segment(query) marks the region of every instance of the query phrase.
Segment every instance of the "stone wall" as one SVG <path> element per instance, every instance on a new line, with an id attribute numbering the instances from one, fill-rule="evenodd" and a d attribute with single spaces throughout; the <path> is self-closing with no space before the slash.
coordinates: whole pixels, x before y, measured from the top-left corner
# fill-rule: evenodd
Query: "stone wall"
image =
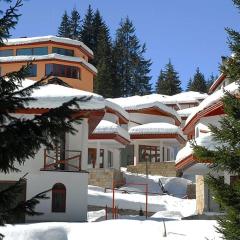
<path id="1" fill-rule="evenodd" d="M 151 175 L 159 175 L 169 177 L 175 177 L 176 175 L 176 173 L 175 162 L 158 162 L 156 163 L 149 163 L 148 166 L 148 174 Z M 146 163 L 138 163 L 136 166 L 132 165 L 127 166 L 127 171 L 134 173 L 142 174 L 146 174 Z"/>
<path id="2" fill-rule="evenodd" d="M 120 184 L 125 182 L 124 181 L 123 173 L 118 170 L 114 169 L 106 169 L 96 168 L 94 169 L 89 169 L 89 183 L 87 184 L 92 185 L 107 188 L 112 188 L 112 185 L 113 179 L 117 186 L 122 185 Z"/>

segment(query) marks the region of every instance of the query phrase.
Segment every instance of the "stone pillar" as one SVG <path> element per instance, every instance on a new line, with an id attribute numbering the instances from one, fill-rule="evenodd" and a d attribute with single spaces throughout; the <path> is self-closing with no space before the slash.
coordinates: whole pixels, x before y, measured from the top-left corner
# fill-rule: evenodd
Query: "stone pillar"
<path id="1" fill-rule="evenodd" d="M 138 143 L 134 143 L 134 166 L 136 166 L 139 162 L 139 144 Z"/>
<path id="2" fill-rule="evenodd" d="M 204 210 L 208 207 L 206 205 L 207 203 L 207 198 L 205 190 L 206 189 L 204 180 L 204 176 L 200 175 L 196 175 L 196 210 L 197 214 L 203 214 Z"/>
<path id="3" fill-rule="evenodd" d="M 101 145 L 99 141 L 97 141 L 97 146 L 96 157 L 96 161 L 95 168 L 100 168 L 100 149 Z"/>
<path id="4" fill-rule="evenodd" d="M 163 157 L 162 150 L 163 144 L 161 140 L 160 140 L 159 144 L 160 150 L 160 162 L 163 162 Z"/>
<path id="5" fill-rule="evenodd" d="M 79 126 L 82 126 L 82 137 L 81 135 L 82 139 L 81 144 L 82 157 L 81 162 L 82 170 L 86 170 L 88 167 L 88 124 L 87 119 L 85 119 L 81 122 L 83 123 Z"/>

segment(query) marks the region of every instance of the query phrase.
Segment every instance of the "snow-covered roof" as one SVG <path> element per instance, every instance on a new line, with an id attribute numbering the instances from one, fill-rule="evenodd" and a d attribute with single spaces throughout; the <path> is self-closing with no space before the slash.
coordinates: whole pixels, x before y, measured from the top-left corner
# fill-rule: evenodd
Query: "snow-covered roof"
<path id="1" fill-rule="evenodd" d="M 199 112 L 212 105 L 220 101 L 221 99 L 224 95 L 225 94 L 224 91 L 227 91 L 233 94 L 237 93 L 238 91 L 239 85 L 235 82 L 234 82 L 230 84 L 223 89 L 221 89 L 217 91 L 210 95 L 199 104 L 199 106 L 197 106 L 189 116 L 186 121 L 186 125 L 190 122 L 193 117 Z"/>
<path id="2" fill-rule="evenodd" d="M 129 134 L 132 135 L 137 134 L 141 135 L 148 134 L 178 134 L 182 136 L 184 139 L 183 134 L 180 128 L 174 125 L 167 123 L 148 123 L 146 124 L 145 124 L 133 127 L 129 129 Z"/>
<path id="3" fill-rule="evenodd" d="M 152 99 L 151 95 L 146 95 L 149 97 L 144 96 L 140 96 L 136 95 L 136 96 L 129 97 L 115 98 L 116 99 L 110 98 L 106 100 L 108 100 L 115 103 L 119 105 L 123 108 L 128 111 L 133 110 L 137 110 L 155 107 L 174 116 L 181 122 L 181 120 L 176 111 L 173 109 L 158 101 L 156 101 L 156 95 L 154 95 Z"/>
<path id="4" fill-rule="evenodd" d="M 217 141 L 214 141 L 213 136 L 212 137 L 211 133 L 208 133 L 203 136 L 199 137 L 195 139 L 196 143 L 198 146 L 202 146 L 207 148 L 210 150 L 214 150 L 217 148 L 215 147 L 220 145 L 215 142 Z M 176 164 L 180 162 L 187 157 L 193 154 L 193 150 L 191 146 L 191 141 L 188 141 L 184 147 L 177 153 L 175 164 L 176 162 Z"/>
<path id="5" fill-rule="evenodd" d="M 186 92 L 182 92 L 178 94 L 172 95 L 174 96 L 169 96 L 163 99 L 163 102 L 167 104 L 172 104 L 177 103 L 181 104 L 182 103 L 195 103 L 200 101 L 204 99 L 209 95 L 205 93 L 201 93 L 193 91 L 188 91 Z"/>
<path id="6" fill-rule="evenodd" d="M 188 117 L 192 112 L 196 110 L 197 107 L 190 107 L 192 108 L 188 108 L 182 109 L 177 111 L 178 115 L 182 117 Z"/>
<path id="7" fill-rule="evenodd" d="M 104 100 L 102 96 L 92 93 L 85 91 L 80 90 L 66 87 L 59 85 L 52 84 L 48 84 L 37 89 L 34 89 L 32 94 L 30 95 L 37 100 L 34 101 L 29 101 L 26 107 L 27 108 L 55 108 L 61 106 L 64 102 L 68 102 L 69 101 L 75 97 L 79 98 L 84 97 L 93 97 L 88 101 L 79 103 L 79 106 L 81 110 L 97 110 L 104 109 L 105 107 Z M 27 79 L 25 79 L 22 83 L 22 87 L 24 88 L 29 86 L 36 82 L 35 81 Z"/>
<path id="8" fill-rule="evenodd" d="M 106 107 L 107 107 L 116 111 L 121 114 L 124 118 L 129 119 L 129 115 L 127 111 L 126 111 L 119 105 L 115 103 L 108 100 L 105 100 L 105 103 Z"/>
<path id="9" fill-rule="evenodd" d="M 93 132 L 93 134 L 117 134 L 121 136 L 129 141 L 130 141 L 130 137 L 128 133 L 128 132 L 118 125 L 112 122 L 105 120 L 101 120 L 100 122 Z"/>
<path id="10" fill-rule="evenodd" d="M 51 53 L 53 54 L 41 55 L 30 55 L 16 56 L 0 57 L 0 63 L 3 62 L 13 62 L 26 61 L 43 60 L 55 59 L 60 60 L 70 61 L 83 64 L 95 73 L 97 73 L 97 69 L 91 64 L 89 63 L 84 59 L 80 57 L 74 57 L 62 55 L 55 53 Z"/>
<path id="11" fill-rule="evenodd" d="M 17 45 L 30 44 L 39 42 L 54 41 L 52 42 L 63 43 L 78 46 L 82 47 L 85 50 L 91 55 L 93 55 L 93 51 L 82 42 L 77 40 L 73 40 L 69 38 L 59 37 L 51 35 L 49 35 L 47 36 L 32 37 L 20 38 L 8 39 L 5 41 L 4 42 L 5 45 Z"/>

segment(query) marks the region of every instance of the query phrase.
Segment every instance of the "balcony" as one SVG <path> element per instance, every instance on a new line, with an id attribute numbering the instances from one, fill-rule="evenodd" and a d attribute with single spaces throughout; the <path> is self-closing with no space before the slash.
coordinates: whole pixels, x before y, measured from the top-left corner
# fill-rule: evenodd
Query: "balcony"
<path id="1" fill-rule="evenodd" d="M 63 150 L 60 148 L 56 148 L 52 150 L 46 149 L 44 149 L 44 167 L 40 170 L 60 171 L 81 171 L 81 151 L 73 150 Z"/>

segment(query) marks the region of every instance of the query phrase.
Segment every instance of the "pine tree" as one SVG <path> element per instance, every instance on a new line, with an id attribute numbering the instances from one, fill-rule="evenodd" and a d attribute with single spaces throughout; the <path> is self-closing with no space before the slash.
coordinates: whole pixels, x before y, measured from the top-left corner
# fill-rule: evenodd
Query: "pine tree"
<path id="1" fill-rule="evenodd" d="M 194 153 L 198 159 L 202 161 L 207 160 L 212 162 L 211 167 L 216 172 L 223 171 L 240 179 L 240 163 L 239 159 L 240 133 L 240 101 L 239 96 L 233 95 L 226 93 L 222 100 L 224 107 L 225 116 L 220 121 L 220 126 L 218 127 L 210 126 L 211 131 L 216 142 L 218 142 L 218 146 L 215 151 L 210 150 L 206 148 L 198 146 L 194 146 Z M 207 181 L 210 188 L 214 194 L 215 199 L 227 213 L 218 220 L 219 225 L 218 231 L 223 234 L 223 239 L 230 240 L 240 240 L 240 182 L 239 180 L 230 185 L 223 182 L 222 177 L 209 175 Z M 222 73 L 233 81 L 238 81 L 240 78 L 240 33 L 228 28 L 227 31 L 229 35 L 229 46 L 232 53 L 233 51 L 233 56 L 226 58 L 221 68 Z M 240 8 L 240 0 L 233 0 L 233 2 L 239 10 Z"/>
<path id="2" fill-rule="evenodd" d="M 71 37 L 70 33 L 71 31 L 70 26 L 70 22 L 67 12 L 65 11 L 62 17 L 62 20 L 60 25 L 58 29 L 58 35 L 59 37 L 63 37 L 70 38 Z"/>
<path id="3" fill-rule="evenodd" d="M 186 91 L 190 91 L 192 83 L 192 78 L 190 78 L 187 85 Z"/>
<path id="4" fill-rule="evenodd" d="M 19 109 L 23 109 L 30 100 L 33 101 L 35 100 L 30 96 L 33 90 L 48 83 L 43 79 L 26 88 L 22 88 L 22 83 L 27 75 L 31 64 L 22 67 L 19 71 L 0 76 L 0 138 L 0 172 L 5 173 L 9 173 L 18 171 L 16 165 L 23 165 L 28 158 L 33 158 L 42 145 L 52 149 L 55 143 L 58 143 L 57 139 L 62 134 L 67 132 L 74 133 L 75 129 L 73 128 L 72 123 L 80 123 L 80 120 L 73 119 L 72 117 L 75 112 L 73 109 L 78 109 L 78 102 L 82 100 L 87 101 L 87 99 L 77 99 L 75 98 L 70 101 L 65 103 L 61 106 L 41 115 L 35 115 L 32 119 L 28 119 L 10 114 L 15 112 Z M 22 183 L 25 181 L 25 175 L 15 184 L 0 190 L 0 225 L 10 222 L 16 217 L 22 214 L 33 215 L 41 214 L 34 210 L 36 205 L 42 199 L 46 198 L 45 192 L 41 193 L 26 201 L 18 202 L 17 198 L 23 191 Z M 18 13 L 19 9 L 22 5 L 22 0 L 17 0 L 14 6 L 10 7 L 5 11 L 0 11 L 0 43 L 4 46 L 4 39 L 8 38 L 10 29 L 14 28 L 17 23 L 19 15 Z M 45 136 L 47 131 L 48 137 Z"/>
<path id="5" fill-rule="evenodd" d="M 95 64 L 98 70 L 98 73 L 94 80 L 94 86 L 95 92 L 99 93 L 105 97 L 112 97 L 113 95 L 113 83 L 111 78 L 112 74 L 112 61 L 111 56 L 112 52 L 111 45 L 111 40 L 108 27 L 106 26 L 101 17 L 101 24 L 99 25 L 96 42 L 96 49 L 95 60 Z"/>
<path id="6" fill-rule="evenodd" d="M 214 82 L 217 78 L 217 77 L 212 74 L 214 73 L 212 73 L 206 83 L 207 87 L 207 91 L 209 91 L 210 88 Z"/>
<path id="7" fill-rule="evenodd" d="M 116 34 L 116 38 L 113 45 L 113 73 L 114 95 L 115 97 L 124 96 L 131 96 L 137 94 L 143 95 L 149 93 L 151 89 L 149 73 L 151 64 L 150 60 L 146 60 L 144 57 L 145 50 L 145 45 L 141 45 L 135 33 L 135 29 L 132 23 L 128 17 L 126 19 L 121 21 L 120 26 L 117 30 Z"/>
<path id="8" fill-rule="evenodd" d="M 161 90 L 165 88 L 165 87 L 164 83 L 165 84 L 164 80 L 165 78 L 163 70 L 161 68 L 160 73 L 158 79 L 155 86 L 155 92 L 159 94 L 161 94 Z"/>
<path id="9" fill-rule="evenodd" d="M 92 9 L 90 4 L 87 11 L 87 12 L 83 20 L 82 28 L 80 33 L 81 39 L 81 41 L 85 44 L 91 49 L 93 49 L 94 48 L 94 44 L 93 39 L 94 39 L 93 22 L 94 14 Z"/>
<path id="10" fill-rule="evenodd" d="M 80 19 L 80 15 L 76 8 L 73 8 L 72 12 L 71 13 L 71 17 L 69 21 L 70 37 L 72 39 L 76 40 L 80 40 L 81 24 Z"/>
<path id="11" fill-rule="evenodd" d="M 160 94 L 173 95 L 181 92 L 182 91 L 181 86 L 181 82 L 179 79 L 178 73 L 175 70 L 170 60 L 169 59 L 168 65 L 167 63 L 163 71 L 160 72 L 160 75 L 158 79 L 159 85 L 158 93 Z"/>
<path id="12" fill-rule="evenodd" d="M 200 92 L 202 93 L 206 93 L 207 91 L 207 85 L 204 75 L 200 72 L 199 68 L 197 68 L 195 73 L 193 79 L 191 86 L 189 90 L 192 91 Z"/>

